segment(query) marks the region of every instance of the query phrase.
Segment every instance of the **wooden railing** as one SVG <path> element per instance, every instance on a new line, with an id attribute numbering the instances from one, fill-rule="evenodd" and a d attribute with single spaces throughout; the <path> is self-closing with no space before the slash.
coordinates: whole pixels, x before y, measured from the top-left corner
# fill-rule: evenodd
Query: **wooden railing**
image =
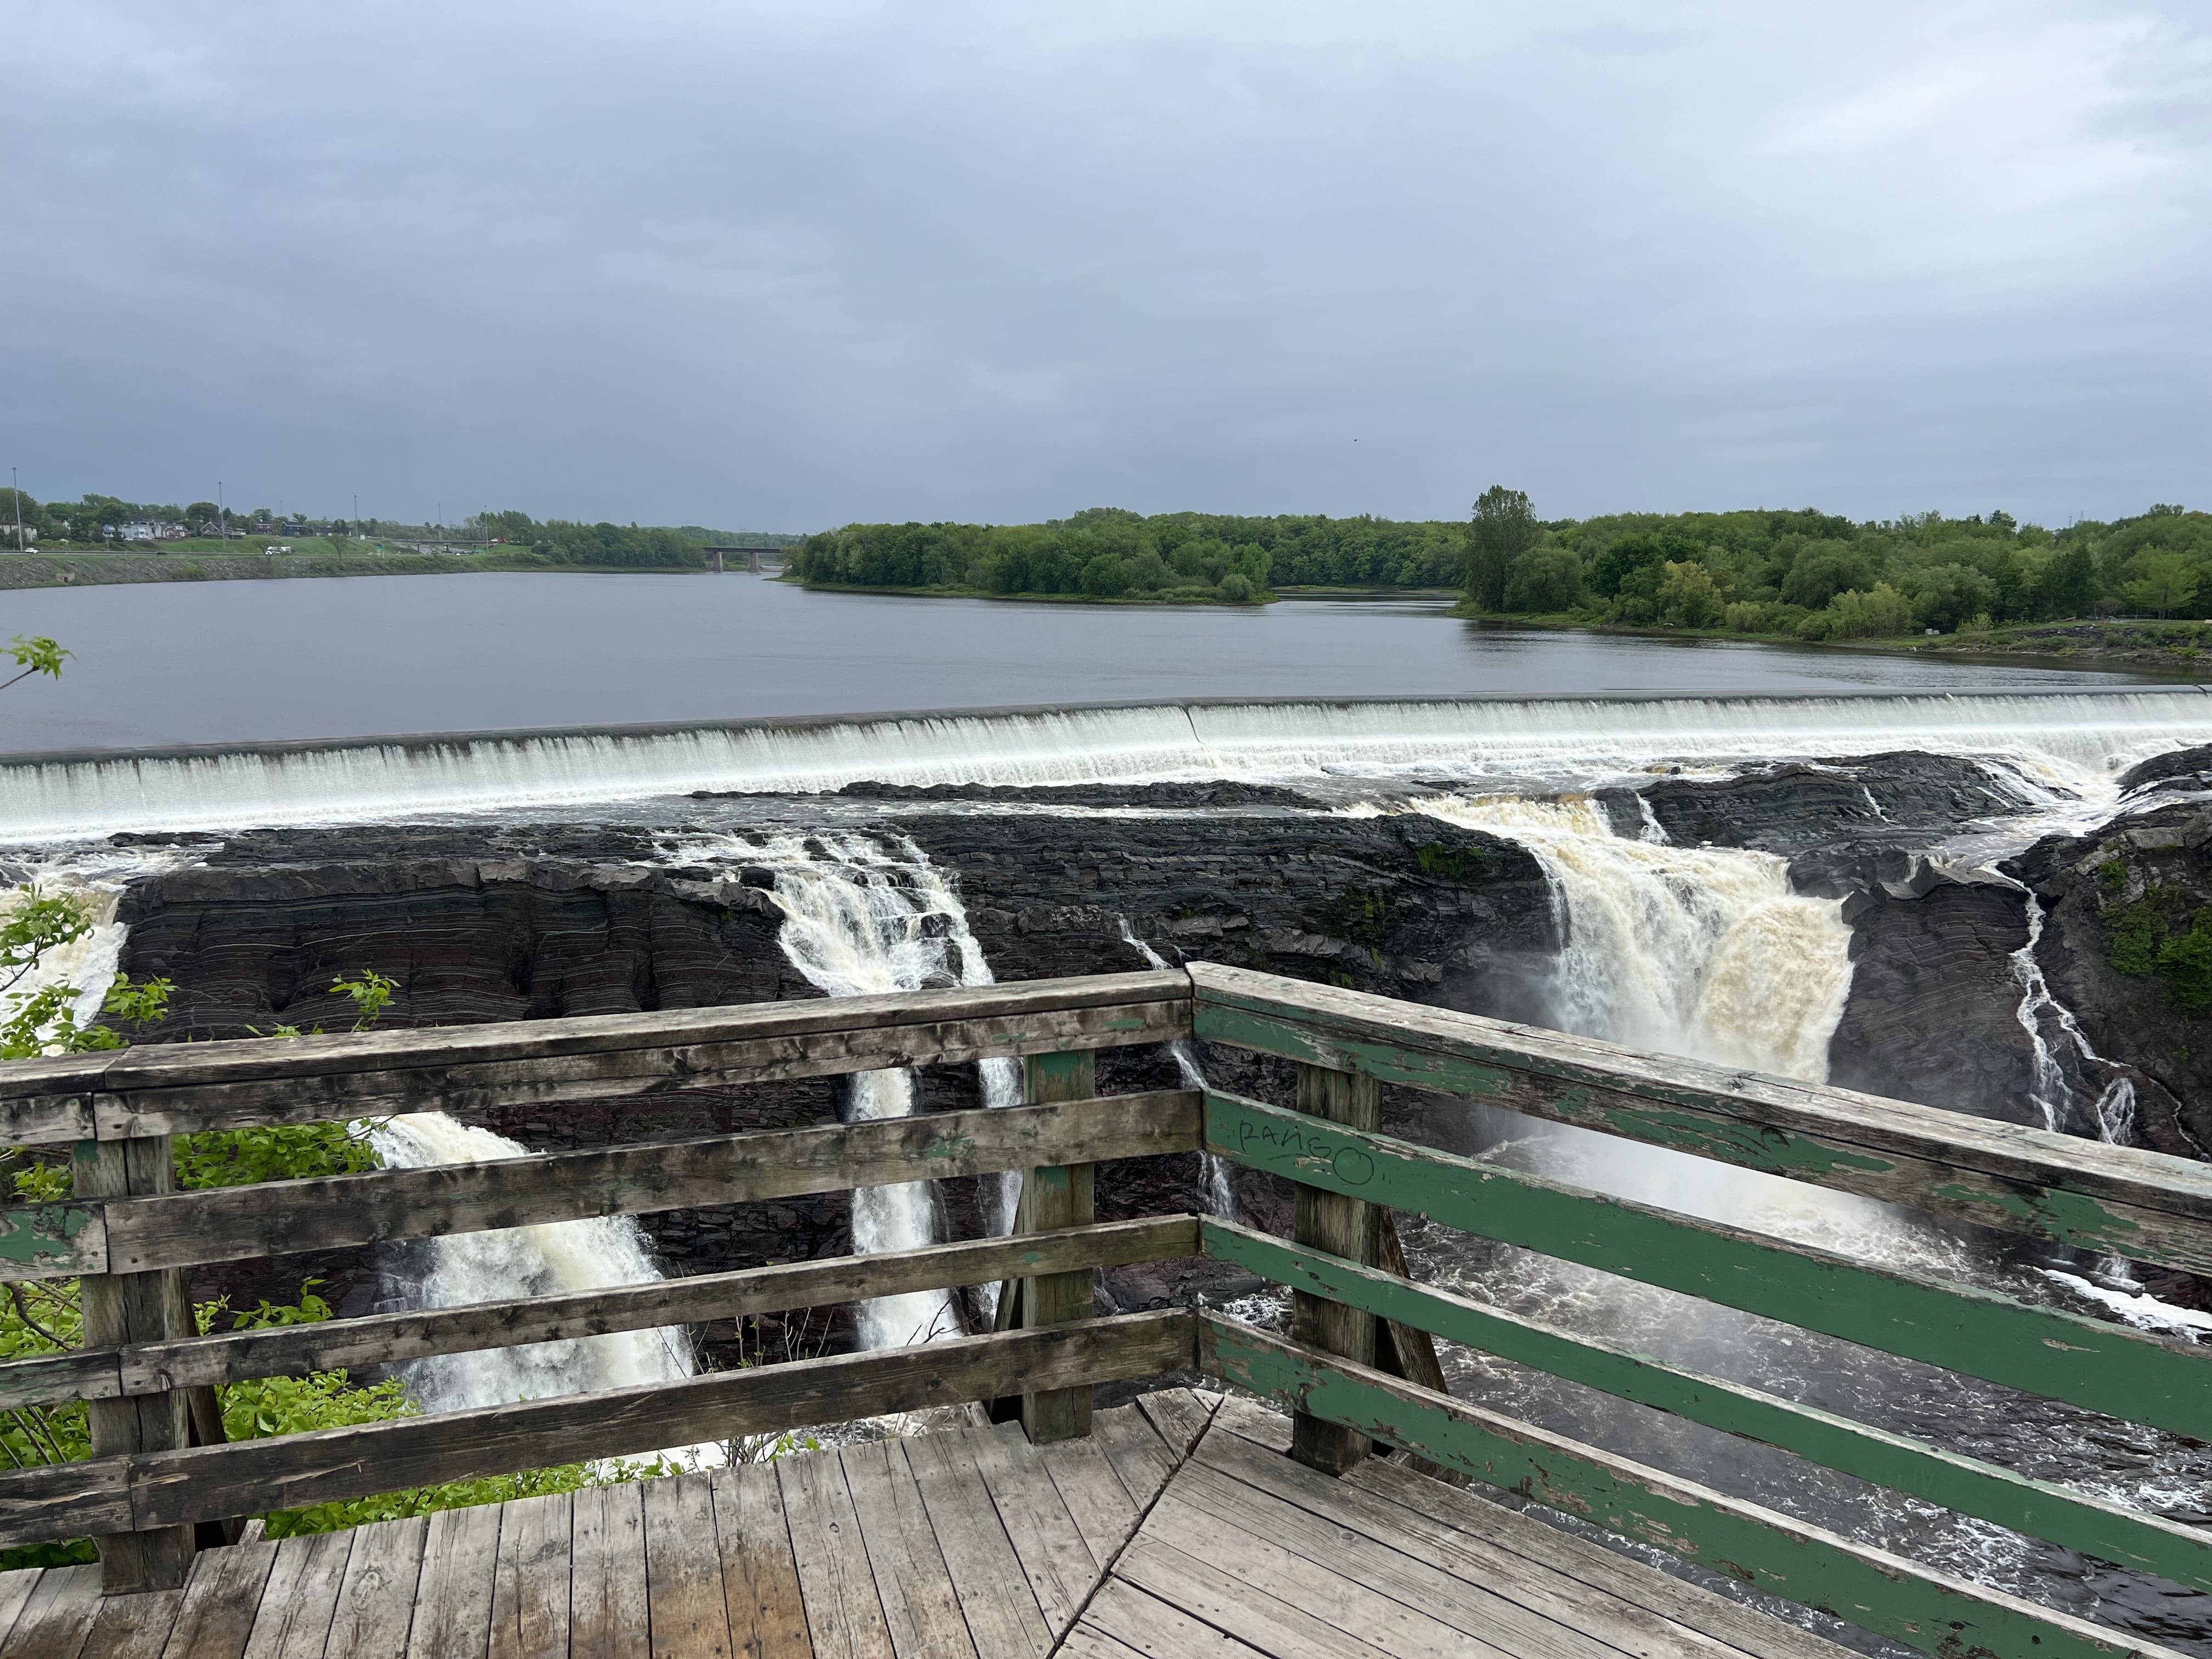
<path id="1" fill-rule="evenodd" d="M 0 1405 L 82 1398 L 94 1413 L 92 1461 L 0 1475 L 0 1542 L 98 1535 L 111 1589 L 176 1582 L 198 1522 L 485 1474 L 964 1401 L 1016 1400 L 1037 1439 L 1085 1433 L 1091 1385 L 1198 1368 L 1291 1410 L 1297 1456 L 1340 1471 L 1379 1444 L 1544 1503 L 1931 1653 L 2063 1656 L 2154 1651 L 2100 1628 L 1450 1397 L 1407 1337 L 1428 1332 L 2185 1587 L 2212 1590 L 2212 1534 L 1413 1281 L 1395 1251 L 1394 1212 L 2183 1436 L 2212 1441 L 2212 1357 L 2190 1344 L 1426 1148 L 1380 1133 L 1384 1085 L 1455 1096 L 2007 1232 L 2197 1272 L 2212 1264 L 2212 1168 L 2185 1161 L 1223 967 L 980 989 L 342 1038 L 140 1049 L 0 1070 L 0 1139 L 76 1144 L 78 1199 L 0 1213 L 0 1278 L 82 1277 L 87 1348 L 0 1367 Z M 1026 1174 L 1018 1235 L 562 1295 L 200 1337 L 181 1326 L 185 1267 L 586 1216 L 632 1214 L 1008 1170 Z M 167 1192 L 167 1135 L 202 1128 L 586 1099 L 1006 1055 L 1026 1057 L 1027 1105 L 204 1192 Z M 242 1380 L 1002 1280 L 1000 1329 L 911 1346 L 696 1377 L 689 1381 L 224 1445 L 191 1445 L 192 1391 Z M 1097 1162 L 1203 1150 L 1296 1183 L 1293 1237 L 1182 1215 L 1097 1224 L 1091 1204 Z M 1289 1288 L 1294 1306 L 1287 1336 L 1200 1309 L 1093 1317 L 1093 1270 L 1202 1253 Z M 1294 1108 L 1196 1090 L 1097 1097 L 1092 1052 L 1188 1036 L 1293 1062 Z"/>

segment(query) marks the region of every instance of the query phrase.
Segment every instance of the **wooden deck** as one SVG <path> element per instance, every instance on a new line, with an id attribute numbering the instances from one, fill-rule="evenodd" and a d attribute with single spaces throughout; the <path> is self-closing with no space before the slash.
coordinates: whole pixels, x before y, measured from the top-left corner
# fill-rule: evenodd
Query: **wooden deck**
<path id="1" fill-rule="evenodd" d="M 790 1458 L 766 1466 L 605 1488 L 204 1553 L 184 1589 L 100 1600 L 96 1566 L 0 1575 L 0 1659 L 703 1659 L 723 1656 L 982 1659 L 1061 1654 L 1078 1659 L 1471 1656 L 1477 1659 L 1847 1659 L 1831 1644 L 1394 1463 L 1371 1461 L 1336 1481 L 1289 1461 L 1287 1419 L 1247 1402 L 1171 1389 L 1096 1416 L 1093 1437 L 1032 1449 L 1017 1425 L 944 1431 Z"/>

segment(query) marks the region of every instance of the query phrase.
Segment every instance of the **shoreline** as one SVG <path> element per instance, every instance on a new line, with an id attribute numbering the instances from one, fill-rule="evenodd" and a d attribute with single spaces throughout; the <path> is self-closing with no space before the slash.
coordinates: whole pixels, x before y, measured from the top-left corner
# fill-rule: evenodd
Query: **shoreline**
<path id="1" fill-rule="evenodd" d="M 461 574 L 631 574 L 691 575 L 716 574 L 709 568 L 681 566 L 599 566 L 555 564 L 523 556 L 359 553 L 278 556 L 181 550 L 172 553 L 80 551 L 0 555 L 0 591 L 169 582 L 254 580 Z"/>
<path id="2" fill-rule="evenodd" d="M 1732 643 L 1790 647 L 1803 651 L 2013 662 L 2023 666 L 2110 666 L 2113 671 L 2157 670 L 2180 682 L 2212 682 L 2212 622 L 2080 619 L 2005 624 L 1980 633 L 1811 641 L 1790 634 L 1658 628 L 1574 619 L 1474 613 L 1462 607 L 1449 613 L 1455 619 L 1491 627 L 1551 632 L 1573 632 L 1695 644 Z"/>
<path id="3" fill-rule="evenodd" d="M 1086 594 L 1058 592 L 994 592 L 974 587 L 945 586 L 916 586 L 811 582 L 781 575 L 772 579 L 809 592 L 988 600 L 1003 602 L 1084 605 L 1109 608 L 1133 606 L 1194 608 L 1255 609 L 1277 602 L 1281 596 L 1272 592 L 1247 600 L 1236 601 L 1194 595 L 1178 598 L 1158 595 L 1104 597 Z"/>

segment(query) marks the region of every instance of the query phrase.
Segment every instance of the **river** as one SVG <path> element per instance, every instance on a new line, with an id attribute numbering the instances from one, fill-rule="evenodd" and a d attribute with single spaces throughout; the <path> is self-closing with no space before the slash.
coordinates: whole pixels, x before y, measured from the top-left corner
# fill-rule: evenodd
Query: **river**
<path id="1" fill-rule="evenodd" d="M 1523 630 L 1451 620 L 1443 600 L 1302 599 L 1253 608 L 1084 605 L 811 592 L 757 575 L 708 576 L 502 574 L 128 585 L 20 591 L 5 597 L 0 634 L 52 635 L 76 653 L 62 681 L 27 683 L 9 695 L 0 751 L 256 742 L 362 735 L 1164 698 L 1681 692 L 1735 694 L 1883 689 L 1933 690 L 2112 684 L 2137 676 L 1831 649 Z"/>

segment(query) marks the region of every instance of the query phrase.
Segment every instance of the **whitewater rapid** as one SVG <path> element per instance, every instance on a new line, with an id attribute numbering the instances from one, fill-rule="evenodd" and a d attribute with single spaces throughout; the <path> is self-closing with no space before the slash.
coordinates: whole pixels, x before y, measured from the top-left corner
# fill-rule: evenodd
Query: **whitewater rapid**
<path id="1" fill-rule="evenodd" d="M 386 1270 L 387 1295 L 406 1308 L 441 1308 L 658 1281 L 663 1277 L 643 1227 L 630 1216 L 608 1217 L 449 1235 L 404 1247 L 398 1267 Z M 681 1381 L 696 1374 L 692 1345 L 684 1327 L 669 1327 L 421 1358 L 402 1368 L 408 1387 L 428 1412 L 453 1411 L 586 1392 Z M 464 1125 L 442 1112 L 400 1115 L 362 1127 L 384 1168 L 419 1168 L 532 1157 L 529 1148 L 486 1128 Z M 672 1449 L 663 1455 L 695 1468 L 723 1462 L 723 1449 L 711 1444 Z"/>
<path id="2" fill-rule="evenodd" d="M 777 938 L 787 957 L 811 984 L 833 997 L 994 983 L 988 963 L 969 927 L 965 908 L 951 883 L 909 840 L 828 833 L 807 836 L 672 837 L 663 853 L 673 863 L 735 865 L 769 872 L 774 884 L 768 890 L 785 918 Z M 920 1248 L 942 1237 L 933 1183 L 915 1181 L 853 1191 L 851 1217 L 852 1248 L 860 1254 Z M 921 1343 L 963 1331 L 951 1291 L 933 1291 L 875 1298 L 861 1304 L 857 1319 L 861 1346 L 868 1350 Z M 916 1108 L 914 1071 L 899 1068 L 856 1074 L 847 1080 L 843 1111 L 848 1122 L 908 1116 Z M 1024 1089 L 1018 1061 L 1003 1058 L 978 1062 L 983 1103 L 994 1109 L 1019 1103 Z M 997 1180 L 996 1231 L 1010 1232 L 1019 1194 L 1019 1177 L 1010 1174 Z"/>
<path id="3" fill-rule="evenodd" d="M 702 792 L 811 793 L 860 782 L 1039 785 L 1215 779 L 1295 780 L 1420 771 L 1467 784 L 1531 777 L 1583 787 L 1664 764 L 1711 765 L 1915 749 L 1998 758 L 2068 795 L 2108 793 L 2118 769 L 2162 750 L 2212 739 L 2212 695 L 2193 689 L 2049 693 L 1221 701 L 733 722 L 696 726 L 449 734 L 325 743 L 0 757 L 0 842 L 24 844 L 138 830 L 216 830 L 623 800 Z"/>

